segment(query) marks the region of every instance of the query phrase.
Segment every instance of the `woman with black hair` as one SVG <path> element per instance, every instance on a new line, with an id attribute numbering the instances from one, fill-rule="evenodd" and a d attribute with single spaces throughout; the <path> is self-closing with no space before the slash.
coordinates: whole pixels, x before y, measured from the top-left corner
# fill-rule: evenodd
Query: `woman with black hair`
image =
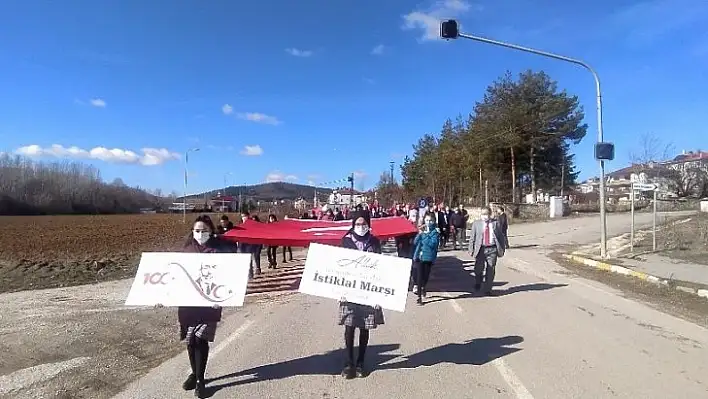
<path id="1" fill-rule="evenodd" d="M 380 306 L 371 306 L 347 302 L 347 298 L 341 298 L 339 302 L 339 311 L 338 324 L 345 326 L 345 344 L 347 352 L 347 360 L 341 375 L 348 379 L 357 377 L 364 377 L 368 374 L 364 366 L 365 354 L 368 344 L 370 330 L 384 324 L 384 315 Z M 371 232 L 370 226 L 371 222 L 371 217 L 368 211 L 360 211 L 352 215 L 352 227 L 342 239 L 340 247 L 367 252 L 381 253 L 381 243 Z M 354 357 L 354 337 L 356 329 L 359 329 L 359 348 L 356 363 Z"/>
<path id="2" fill-rule="evenodd" d="M 277 269 L 277 246 L 267 246 L 267 255 L 269 264 L 269 268 L 273 269 Z M 278 220 L 275 214 L 270 214 L 268 217 L 268 223 L 274 223 Z"/>
<path id="3" fill-rule="evenodd" d="M 212 307 L 178 307 L 177 313 L 180 330 L 180 340 L 186 341 L 191 373 L 184 382 L 182 386 L 184 390 L 195 390 L 195 396 L 199 398 L 205 398 L 205 374 L 209 351 L 209 343 L 214 341 L 217 324 L 221 321 L 222 309 L 218 304 Z M 237 247 L 232 243 L 223 239 L 215 234 L 217 230 L 209 216 L 203 215 L 196 218 L 192 228 L 192 232 L 183 245 L 182 252 L 195 253 L 237 253 Z M 163 307 L 159 303 L 156 307 Z"/>

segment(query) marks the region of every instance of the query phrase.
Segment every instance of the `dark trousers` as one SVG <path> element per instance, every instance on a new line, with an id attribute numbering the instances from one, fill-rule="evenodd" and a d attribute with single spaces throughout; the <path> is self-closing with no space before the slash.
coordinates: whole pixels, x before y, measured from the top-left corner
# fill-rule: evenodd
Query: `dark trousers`
<path id="1" fill-rule="evenodd" d="M 427 286 L 432 268 L 434 262 L 426 261 L 418 261 L 416 266 L 417 272 L 414 276 L 414 282 L 418 287 L 418 296 L 422 295 L 422 290 Z"/>
<path id="2" fill-rule="evenodd" d="M 441 229 L 440 240 L 439 248 L 443 248 L 446 246 L 450 236 L 450 229 L 446 227 Z"/>
<path id="3" fill-rule="evenodd" d="M 481 247 L 475 259 L 474 274 L 475 272 L 475 288 L 480 287 L 484 293 L 488 293 L 492 292 L 495 275 L 495 271 L 498 255 L 496 246 L 492 246 L 488 247 Z"/>
<path id="4" fill-rule="evenodd" d="M 208 341 L 202 339 L 192 335 L 192 339 L 188 342 L 187 349 L 192 374 L 196 376 L 197 381 L 204 382 L 205 373 L 209 352 L 209 345 Z"/>
<path id="5" fill-rule="evenodd" d="M 269 264 L 270 267 L 274 267 L 277 266 L 277 246 L 268 246 L 267 249 L 267 256 Z"/>
<path id="6" fill-rule="evenodd" d="M 252 253 L 252 264 L 251 271 L 250 275 L 252 276 L 261 274 L 261 261 L 262 245 L 254 245 Z"/>
<path id="7" fill-rule="evenodd" d="M 356 328 L 352 326 L 345 326 L 345 344 L 347 352 L 347 361 L 348 365 L 354 365 L 354 337 Z M 367 349 L 369 338 L 369 330 L 360 328 L 359 331 L 359 346 L 358 355 L 356 361 L 356 365 L 362 365 L 364 362 L 366 349 Z"/>
<path id="8" fill-rule="evenodd" d="M 464 247 L 463 235 L 463 231 L 460 229 L 456 228 L 452 230 L 451 231 L 451 236 L 453 244 L 453 248 L 455 251 L 458 247 L 458 243 L 460 248 Z"/>
<path id="9" fill-rule="evenodd" d="M 283 247 L 282 252 L 282 259 L 283 263 L 287 262 L 286 257 L 286 251 L 289 252 L 289 259 L 287 260 L 291 261 L 293 260 L 292 247 Z"/>

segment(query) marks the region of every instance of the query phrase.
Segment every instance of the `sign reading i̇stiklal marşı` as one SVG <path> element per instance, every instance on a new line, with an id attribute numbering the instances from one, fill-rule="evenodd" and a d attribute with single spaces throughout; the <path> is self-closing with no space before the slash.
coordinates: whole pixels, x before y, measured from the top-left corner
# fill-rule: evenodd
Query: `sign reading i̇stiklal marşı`
<path id="1" fill-rule="evenodd" d="M 142 306 L 149 305 L 210 307 L 216 305 L 226 307 L 243 305 L 247 286 L 251 255 L 240 253 L 195 253 L 147 252 L 142 255 L 136 275 L 125 303 L 128 306 Z"/>
<path id="2" fill-rule="evenodd" d="M 408 293 L 408 288 L 412 263 L 410 259 L 348 249 L 319 244 L 310 244 L 300 286 L 299 292 L 320 297 L 335 299 L 345 298 L 349 302 L 373 306 L 378 305 L 385 309 L 404 312 Z"/>

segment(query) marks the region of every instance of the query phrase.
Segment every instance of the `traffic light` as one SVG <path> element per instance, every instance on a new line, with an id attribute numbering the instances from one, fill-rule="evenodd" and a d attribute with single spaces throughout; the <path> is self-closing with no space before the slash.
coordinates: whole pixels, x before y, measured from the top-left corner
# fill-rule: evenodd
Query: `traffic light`
<path id="1" fill-rule="evenodd" d="M 440 32 L 440 36 L 444 39 L 456 39 L 459 37 L 459 33 L 458 22 L 455 20 L 449 20 L 441 22 Z"/>

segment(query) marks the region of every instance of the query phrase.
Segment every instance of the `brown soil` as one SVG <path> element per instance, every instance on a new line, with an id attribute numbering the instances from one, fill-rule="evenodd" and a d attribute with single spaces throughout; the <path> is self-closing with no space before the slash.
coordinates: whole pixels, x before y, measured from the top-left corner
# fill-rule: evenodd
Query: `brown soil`
<path id="1" fill-rule="evenodd" d="M 105 215 L 0 217 L 3 233 L 0 237 L 0 292 L 72 286 L 134 277 L 141 253 L 148 251 L 167 251 L 177 249 L 188 235 L 194 215 L 188 215 L 187 225 L 182 223 L 182 214 L 147 214 L 143 215 Z M 235 222 L 239 216 L 230 213 L 229 218 Z M 212 214 L 212 218 L 216 223 L 221 214 Z"/>

